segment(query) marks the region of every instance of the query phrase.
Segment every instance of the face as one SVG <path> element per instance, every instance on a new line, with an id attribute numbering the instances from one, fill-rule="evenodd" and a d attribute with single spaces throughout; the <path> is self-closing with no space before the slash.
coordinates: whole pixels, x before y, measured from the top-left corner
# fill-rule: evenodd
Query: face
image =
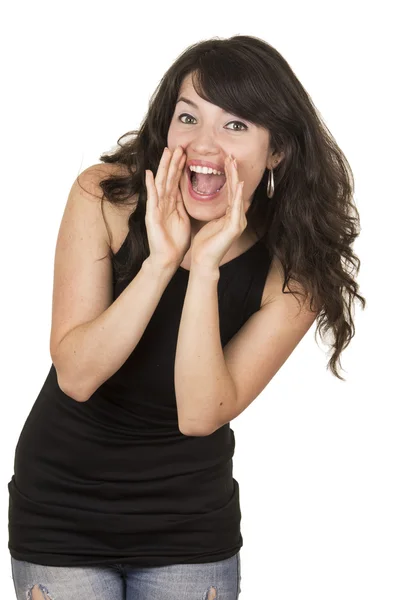
<path id="1" fill-rule="evenodd" d="M 263 176 L 266 167 L 273 167 L 276 155 L 271 154 L 269 148 L 269 131 L 235 115 L 223 112 L 221 108 L 204 100 L 195 92 L 190 74 L 184 80 L 179 91 L 178 99 L 182 96 L 188 101 L 177 101 L 175 109 L 168 132 L 167 145 L 172 153 L 178 145 L 181 145 L 186 155 L 186 160 L 195 159 L 211 162 L 222 166 L 223 172 L 226 157 L 230 154 L 237 160 L 238 174 L 239 181 L 244 181 L 243 195 L 244 211 L 248 210 L 254 193 Z M 192 218 L 202 225 L 213 219 L 221 217 L 225 214 L 228 203 L 227 186 L 211 201 L 202 201 L 194 199 L 189 192 L 188 171 L 186 164 L 179 183 L 186 210 Z M 279 163 L 280 157 L 276 156 Z"/>

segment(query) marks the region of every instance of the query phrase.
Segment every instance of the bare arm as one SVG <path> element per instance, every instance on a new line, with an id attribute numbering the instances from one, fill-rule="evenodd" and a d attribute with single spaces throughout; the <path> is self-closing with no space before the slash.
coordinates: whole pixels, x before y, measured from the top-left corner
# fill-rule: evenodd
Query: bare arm
<path id="1" fill-rule="evenodd" d="M 219 269 L 209 270 L 192 265 L 178 335 L 175 368 L 175 385 L 180 432 L 190 436 L 203 436 L 210 435 L 242 413 L 258 397 L 275 375 L 313 324 L 317 314 L 310 309 L 310 297 L 301 308 L 294 294 L 283 294 L 284 271 L 280 262 L 274 257 L 266 281 L 266 300 L 264 305 L 252 315 L 222 349 L 220 337 L 217 287 L 220 273 Z M 294 281 L 295 291 L 305 292 L 299 283 Z"/>
<path id="2" fill-rule="evenodd" d="M 175 385 L 178 414 L 181 432 L 187 435 L 205 436 L 212 432 L 220 416 L 227 414 L 236 401 L 236 392 L 235 385 L 226 364 L 220 337 L 219 310 L 217 289 L 220 276 L 220 268 L 211 270 L 201 268 L 192 264 L 178 334 L 175 364 Z"/>
<path id="3" fill-rule="evenodd" d="M 86 401 L 97 388 L 120 368 L 137 345 L 143 334 L 174 271 L 157 272 L 151 269 L 147 259 L 138 273 L 116 300 L 100 315 L 92 321 L 79 325 L 67 334 L 58 345 L 52 358 L 57 371 L 59 384 L 62 390 L 77 401 Z"/>
<path id="4" fill-rule="evenodd" d="M 152 264 L 149 258 L 145 260 L 139 272 L 114 302 L 112 296 L 112 270 L 107 233 L 100 208 L 100 199 L 85 194 L 75 181 L 72 187 L 61 224 L 56 249 L 54 275 L 53 308 L 50 348 L 51 357 L 57 372 L 58 382 L 62 390 L 77 401 L 86 401 L 97 388 L 119 369 L 137 345 L 143 334 L 163 293 L 175 271 L 176 265 L 161 269 Z M 79 177 L 84 188 L 94 189 L 99 175 L 92 166 Z"/>

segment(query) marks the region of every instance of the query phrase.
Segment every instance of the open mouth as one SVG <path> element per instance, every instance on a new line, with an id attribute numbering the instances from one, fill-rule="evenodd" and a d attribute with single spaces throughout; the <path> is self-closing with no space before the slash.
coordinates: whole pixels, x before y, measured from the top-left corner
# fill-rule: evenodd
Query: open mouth
<path id="1" fill-rule="evenodd" d="M 196 173 L 195 171 L 191 171 L 188 167 L 188 177 L 189 177 L 192 190 L 197 194 L 203 196 L 213 196 L 218 193 L 222 190 L 226 183 L 226 177 L 223 175 L 216 175 L 200 173 Z"/>

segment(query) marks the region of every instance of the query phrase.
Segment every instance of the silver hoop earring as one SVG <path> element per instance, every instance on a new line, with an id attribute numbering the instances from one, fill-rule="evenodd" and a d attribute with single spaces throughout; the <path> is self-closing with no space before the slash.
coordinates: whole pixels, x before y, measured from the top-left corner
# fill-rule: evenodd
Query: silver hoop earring
<path id="1" fill-rule="evenodd" d="M 267 194 L 268 198 L 272 198 L 274 194 L 274 179 L 273 170 L 272 167 L 269 171 L 267 187 Z"/>

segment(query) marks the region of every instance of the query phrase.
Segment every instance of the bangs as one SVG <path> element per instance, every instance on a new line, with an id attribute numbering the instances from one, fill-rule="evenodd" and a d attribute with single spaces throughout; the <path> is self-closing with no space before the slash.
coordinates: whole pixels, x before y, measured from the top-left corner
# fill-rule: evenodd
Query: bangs
<path id="1" fill-rule="evenodd" d="M 257 116 L 263 112 L 263 98 L 255 95 L 255 88 L 250 80 L 250 73 L 237 68 L 231 73 L 230 68 L 230 58 L 218 54 L 214 56 L 208 53 L 199 61 L 198 67 L 191 73 L 194 90 L 204 100 L 218 106 L 227 112 L 250 122 L 255 125 L 262 125 Z"/>

